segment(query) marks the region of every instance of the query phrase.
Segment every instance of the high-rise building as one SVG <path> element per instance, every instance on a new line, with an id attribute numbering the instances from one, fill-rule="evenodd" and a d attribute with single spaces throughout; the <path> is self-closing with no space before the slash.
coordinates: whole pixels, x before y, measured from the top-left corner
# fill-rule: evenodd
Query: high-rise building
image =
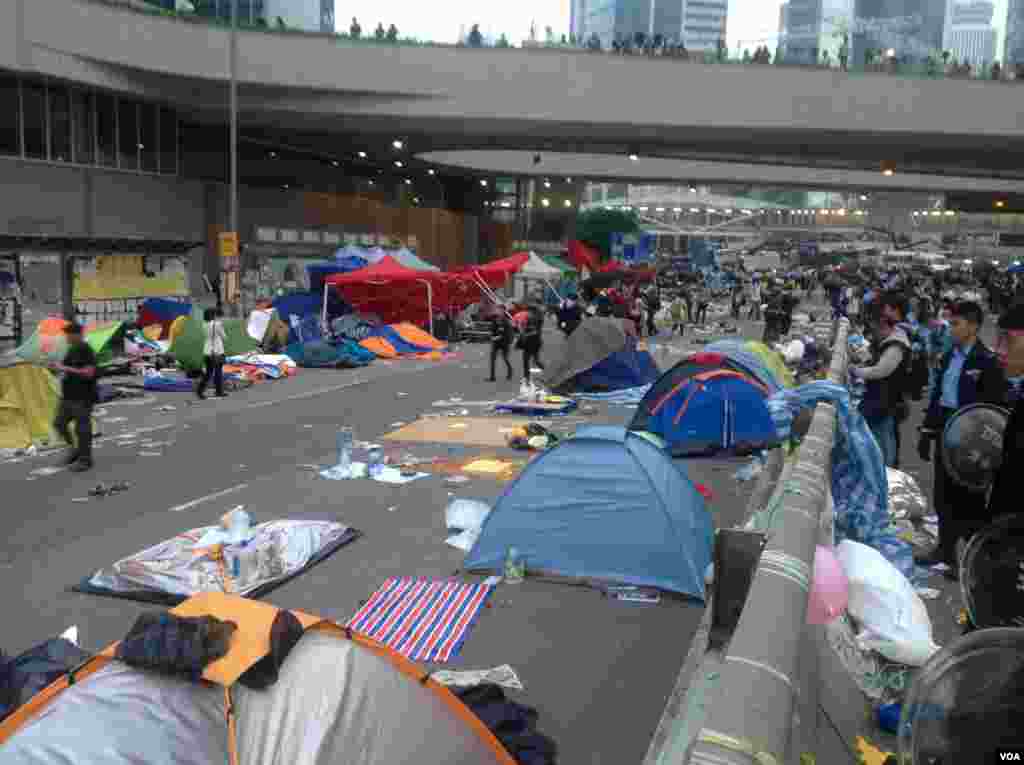
<path id="1" fill-rule="evenodd" d="M 949 50 L 958 62 L 968 62 L 972 65 L 989 65 L 995 59 L 996 32 L 992 25 L 994 10 L 993 3 L 982 0 L 975 0 L 973 3 L 953 3 L 945 35 L 944 49 Z"/>
<path id="2" fill-rule="evenodd" d="M 1008 0 L 1004 54 L 1004 64 L 1011 70 L 1024 65 L 1024 0 Z"/>
<path id="3" fill-rule="evenodd" d="M 595 34 L 606 48 L 615 40 L 635 39 L 637 32 L 649 39 L 657 35 L 670 42 L 682 42 L 689 50 L 705 50 L 715 48 L 719 40 L 725 37 L 728 0 L 571 0 L 570 11 L 571 32 L 578 41 L 585 41 Z"/>
<path id="4" fill-rule="evenodd" d="M 843 44 L 844 31 L 848 36 L 852 21 L 852 0 L 789 0 L 786 13 L 785 58 L 786 62 L 812 64 L 822 60 L 825 54 L 833 61 L 837 61 Z"/>
<path id="5" fill-rule="evenodd" d="M 788 30 L 788 21 L 789 3 L 785 2 L 780 5 L 779 14 L 778 34 L 776 50 L 778 54 L 784 54 L 786 47 L 786 41 Z"/>
<path id="6" fill-rule="evenodd" d="M 945 0 L 855 0 L 853 43 L 853 61 L 859 64 L 864 63 L 866 54 L 872 51 L 881 56 L 892 55 L 899 61 L 921 62 L 942 50 L 947 10 Z"/>
<path id="7" fill-rule="evenodd" d="M 247 25 L 266 24 L 270 26 L 276 25 L 279 18 L 287 27 L 307 31 L 335 32 L 334 0 L 237 0 L 237 18 L 240 24 Z M 197 15 L 229 20 L 231 16 L 231 0 L 189 0 Z M 177 0 L 146 0 L 152 4 L 171 10 L 175 9 Z"/>

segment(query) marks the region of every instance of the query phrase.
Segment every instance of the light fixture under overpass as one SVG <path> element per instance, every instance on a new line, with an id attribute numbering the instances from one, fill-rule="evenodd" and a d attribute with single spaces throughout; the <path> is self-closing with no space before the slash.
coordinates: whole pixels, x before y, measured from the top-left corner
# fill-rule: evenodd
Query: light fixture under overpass
<path id="1" fill-rule="evenodd" d="M 946 210 L 944 214 L 945 214 L 945 216 L 951 217 L 956 215 L 956 212 L 952 210 Z"/>
<path id="2" fill-rule="evenodd" d="M 638 161 L 639 157 L 635 154 L 630 154 L 629 156 L 629 160 L 632 161 Z"/>
<path id="3" fill-rule="evenodd" d="M 428 175 L 433 176 L 437 173 L 436 172 L 433 168 L 427 170 Z"/>
<path id="4" fill-rule="evenodd" d="M 572 206 L 572 204 L 571 200 L 567 199 L 565 200 L 564 201 L 564 205 L 567 209 L 568 208 Z"/>
<path id="5" fill-rule="evenodd" d="M 690 213 L 694 213 L 695 214 L 700 213 L 700 209 L 698 208 L 690 208 Z"/>
<path id="6" fill-rule="evenodd" d="M 546 198 L 542 198 L 541 202 L 542 206 L 547 207 L 550 205 L 550 201 Z"/>
<path id="7" fill-rule="evenodd" d="M 395 139 L 392 143 L 393 148 L 397 150 L 401 150 L 405 147 L 403 141 Z"/>
<path id="8" fill-rule="evenodd" d="M 367 153 L 364 151 L 359 151 L 357 154 L 359 158 L 363 159 L 367 158 Z"/>

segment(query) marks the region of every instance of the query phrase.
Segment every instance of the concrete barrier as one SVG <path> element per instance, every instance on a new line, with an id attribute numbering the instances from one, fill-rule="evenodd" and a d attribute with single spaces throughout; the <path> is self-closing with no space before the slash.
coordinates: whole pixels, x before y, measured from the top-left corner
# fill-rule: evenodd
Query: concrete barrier
<path id="1" fill-rule="evenodd" d="M 832 516 L 830 486 L 831 454 L 836 432 L 836 410 L 829 404 L 817 405 L 808 431 L 797 452 L 784 462 L 767 503 L 762 492 L 754 492 L 750 512 L 772 508 L 767 540 L 736 629 L 723 651 L 706 653 L 699 661 L 687 661 L 670 703 L 674 708 L 666 711 L 645 762 L 651 765 L 777 765 L 799 761 L 800 752 L 813 752 L 814 727 L 800 716 L 816 718 L 818 707 L 818 663 L 821 659 L 820 636 L 810 633 L 805 624 L 815 549 L 824 540 L 831 541 Z M 829 379 L 842 384 L 846 378 L 849 324 L 844 318 L 835 333 Z M 706 630 L 694 639 L 706 640 Z"/>

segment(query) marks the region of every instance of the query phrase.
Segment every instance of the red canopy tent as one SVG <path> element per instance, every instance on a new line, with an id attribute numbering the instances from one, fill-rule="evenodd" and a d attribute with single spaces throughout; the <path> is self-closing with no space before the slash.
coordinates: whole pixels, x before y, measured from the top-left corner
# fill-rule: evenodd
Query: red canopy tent
<path id="1" fill-rule="evenodd" d="M 427 271 L 408 268 L 391 256 L 386 256 L 378 262 L 353 272 L 329 275 L 324 280 L 324 303 L 326 308 L 326 289 L 332 285 L 354 307 L 363 312 L 376 315 L 388 323 L 413 319 L 433 332 L 433 309 L 435 297 L 442 298 L 438 304 L 443 304 L 443 291 L 449 275 L 434 271 Z"/>
<path id="2" fill-rule="evenodd" d="M 601 258 L 600 253 L 595 249 L 584 243 L 577 240 L 571 240 L 568 245 L 567 260 L 578 269 L 585 268 L 593 273 L 599 271 Z"/>

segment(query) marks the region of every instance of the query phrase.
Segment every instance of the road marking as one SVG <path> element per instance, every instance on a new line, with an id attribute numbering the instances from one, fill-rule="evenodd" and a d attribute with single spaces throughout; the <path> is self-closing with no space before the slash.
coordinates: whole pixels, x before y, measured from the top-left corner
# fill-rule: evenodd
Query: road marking
<path id="1" fill-rule="evenodd" d="M 207 501 L 219 498 L 235 492 L 247 487 L 249 483 L 242 483 L 235 486 L 216 492 L 204 496 L 190 501 L 186 503 L 169 508 L 169 512 L 181 512 L 192 508 Z"/>

